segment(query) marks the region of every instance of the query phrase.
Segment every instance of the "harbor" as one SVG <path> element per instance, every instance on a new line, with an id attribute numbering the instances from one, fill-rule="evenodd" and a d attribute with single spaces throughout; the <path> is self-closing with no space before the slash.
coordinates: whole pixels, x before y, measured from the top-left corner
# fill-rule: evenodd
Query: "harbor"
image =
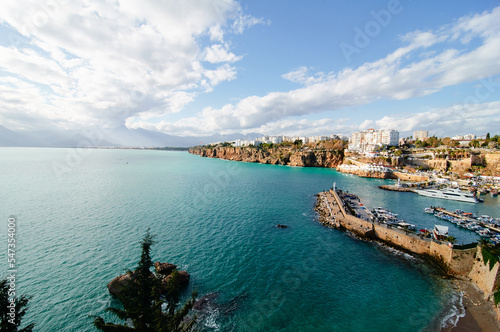
<path id="1" fill-rule="evenodd" d="M 464 296 L 465 304 L 470 305 L 472 299 L 476 299 L 475 308 L 466 308 L 466 314 L 468 318 L 461 322 L 463 328 L 473 316 L 476 322 L 485 319 L 493 326 L 497 326 L 500 319 L 500 311 L 494 304 L 493 297 L 500 284 L 500 263 L 496 262 L 492 267 L 486 263 L 488 258 L 483 257 L 484 249 L 493 246 L 482 243 L 471 243 L 467 245 L 455 245 L 453 236 L 448 235 L 448 226 L 437 225 L 431 230 L 419 229 L 414 225 L 398 218 L 398 215 L 382 207 L 373 208 L 370 212 L 357 195 L 338 189 L 334 185 L 332 189 L 317 194 L 317 200 L 316 209 L 321 223 L 329 227 L 348 231 L 363 239 L 379 242 L 383 244 L 423 258 L 441 269 L 443 274 L 452 278 L 452 283 Z M 432 207 L 432 211 L 454 218 L 462 220 L 473 219 L 472 214 L 461 211 L 446 211 L 445 209 Z M 497 219 L 490 217 L 489 221 L 483 220 L 482 225 L 491 224 L 489 229 L 497 227 Z M 430 213 L 431 208 L 427 208 L 425 212 Z"/>
<path id="2" fill-rule="evenodd" d="M 500 244 L 500 219 L 485 215 L 479 215 L 461 210 L 449 211 L 442 207 L 436 207 L 432 206 L 425 209 L 424 212 L 432 214 L 439 219 L 447 221 L 456 225 L 474 232 L 486 239 L 488 239 L 495 245 Z"/>

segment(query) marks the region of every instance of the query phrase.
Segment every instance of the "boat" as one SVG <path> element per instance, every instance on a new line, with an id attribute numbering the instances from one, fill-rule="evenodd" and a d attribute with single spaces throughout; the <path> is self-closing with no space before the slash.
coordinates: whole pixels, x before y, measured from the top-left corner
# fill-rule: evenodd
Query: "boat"
<path id="1" fill-rule="evenodd" d="M 425 214 L 426 213 L 432 214 L 436 211 L 432 208 L 428 207 L 424 209 Z"/>
<path id="2" fill-rule="evenodd" d="M 466 192 L 462 192 L 460 189 L 448 188 L 446 189 L 419 189 L 413 190 L 420 195 L 428 197 L 460 201 L 464 202 L 477 203 L 479 202 L 475 196 Z"/>
<path id="3" fill-rule="evenodd" d="M 496 189 L 492 189 L 491 188 L 490 193 L 492 197 L 497 197 L 498 195 L 498 190 Z"/>
<path id="4" fill-rule="evenodd" d="M 448 227 L 446 226 L 435 225 L 435 226 L 432 233 L 432 237 L 436 240 L 445 240 L 448 236 Z"/>
<path id="5" fill-rule="evenodd" d="M 484 237 L 492 237 L 492 235 L 489 229 L 485 228 L 477 230 L 476 229 L 476 233 L 481 236 Z"/>

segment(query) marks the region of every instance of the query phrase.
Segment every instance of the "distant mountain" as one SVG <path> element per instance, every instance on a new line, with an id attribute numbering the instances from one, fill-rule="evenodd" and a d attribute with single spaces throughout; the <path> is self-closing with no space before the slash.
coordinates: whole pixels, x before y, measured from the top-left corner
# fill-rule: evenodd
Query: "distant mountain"
<path id="1" fill-rule="evenodd" d="M 175 136 L 153 131 L 142 129 L 130 129 L 124 126 L 117 127 L 109 130 L 94 130 L 87 133 L 70 131 L 12 131 L 0 125 L 0 146 L 9 147 L 74 147 L 97 146 L 109 146 L 162 147 L 189 147 L 202 144 L 208 144 L 221 141 L 230 141 L 238 139 L 253 139 L 263 136 L 260 134 L 254 133 L 246 135 L 239 134 L 223 135 L 217 134 L 209 136 L 191 137 L 187 137 Z"/>
<path id="2" fill-rule="evenodd" d="M 36 131 L 22 131 L 14 132 L 0 125 L 0 146 L 9 147 L 80 147 L 93 145 L 88 143 L 90 140 L 82 134 L 68 131 L 50 131 L 46 130 Z M 113 145 L 113 144 L 103 140 L 104 145 Z"/>

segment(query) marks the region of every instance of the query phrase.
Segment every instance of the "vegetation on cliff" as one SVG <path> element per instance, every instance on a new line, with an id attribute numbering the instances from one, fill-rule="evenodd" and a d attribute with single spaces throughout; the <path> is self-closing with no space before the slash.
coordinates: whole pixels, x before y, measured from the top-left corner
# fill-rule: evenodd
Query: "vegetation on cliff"
<path id="1" fill-rule="evenodd" d="M 203 157 L 218 158 L 237 161 L 254 162 L 268 164 L 311 167 L 324 167 L 331 168 L 342 164 L 344 157 L 345 142 L 340 140 L 324 141 L 316 143 L 303 145 L 300 140 L 293 142 L 286 142 L 278 144 L 262 144 L 258 146 L 234 147 L 227 143 L 216 145 L 197 146 L 190 149 L 189 153 L 196 154 Z"/>

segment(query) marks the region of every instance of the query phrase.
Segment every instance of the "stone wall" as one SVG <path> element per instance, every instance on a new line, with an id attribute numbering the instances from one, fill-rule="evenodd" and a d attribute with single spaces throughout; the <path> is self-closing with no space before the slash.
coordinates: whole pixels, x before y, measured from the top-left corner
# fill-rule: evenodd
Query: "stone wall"
<path id="1" fill-rule="evenodd" d="M 476 260 L 469 274 L 469 278 L 484 292 L 487 294 L 493 292 L 500 284 L 500 277 L 499 273 L 500 263 L 496 263 L 491 270 L 489 264 L 484 263 L 482 255 L 481 250 L 477 250 Z"/>
<path id="2" fill-rule="evenodd" d="M 451 272 L 456 275 L 464 276 L 468 276 L 473 267 L 476 262 L 475 256 L 476 258 L 477 247 L 475 248 L 462 250 L 454 249 L 450 267 Z"/>
<path id="3" fill-rule="evenodd" d="M 399 229 L 394 228 L 390 228 L 382 224 L 375 224 L 353 216 L 351 215 L 347 215 L 343 208 L 341 210 L 344 220 L 340 223 L 343 227 L 356 233 L 359 235 L 364 236 L 374 237 L 387 243 L 411 252 L 422 255 L 428 255 L 440 259 L 450 267 L 453 255 L 453 249 L 446 244 L 440 244 L 426 238 L 422 238 Z M 338 205 L 342 207 L 344 205 L 337 194 L 332 192 Z"/>
<path id="4" fill-rule="evenodd" d="M 491 174 L 496 176 L 500 176 L 500 153 L 495 153 L 497 154 L 486 154 L 485 156 L 485 160 L 486 166 L 490 169 L 492 173 Z"/>
<path id="5" fill-rule="evenodd" d="M 485 154 L 485 160 L 486 164 L 493 164 L 500 163 L 500 153 L 493 153 L 491 154 Z"/>
<path id="6" fill-rule="evenodd" d="M 441 244 L 426 238 L 423 238 L 399 229 L 390 228 L 383 224 L 372 223 L 356 217 L 347 214 L 343 207 L 343 202 L 334 191 L 330 191 L 338 205 L 343 218 L 337 218 L 337 224 L 340 220 L 340 226 L 345 228 L 363 237 L 374 238 L 394 246 L 419 255 L 428 255 L 437 259 L 446 265 L 449 273 L 458 276 L 467 277 L 479 287 L 485 294 L 485 298 L 491 298 L 494 291 L 500 287 L 500 264 L 498 261 L 490 271 L 489 264 L 484 263 L 480 247 L 465 249 L 454 249 L 445 243 Z"/>
<path id="7" fill-rule="evenodd" d="M 429 239 L 421 238 L 411 235 L 406 234 L 405 232 L 394 228 L 389 228 L 384 225 L 375 225 L 375 236 L 383 241 L 402 248 L 411 252 L 418 254 L 430 254 L 431 247 L 432 241 Z"/>
<path id="8" fill-rule="evenodd" d="M 449 170 L 453 172 L 464 172 L 468 171 L 471 167 L 472 165 L 471 158 L 466 158 L 468 159 L 455 160 L 451 160 L 449 161 L 450 165 Z"/>

